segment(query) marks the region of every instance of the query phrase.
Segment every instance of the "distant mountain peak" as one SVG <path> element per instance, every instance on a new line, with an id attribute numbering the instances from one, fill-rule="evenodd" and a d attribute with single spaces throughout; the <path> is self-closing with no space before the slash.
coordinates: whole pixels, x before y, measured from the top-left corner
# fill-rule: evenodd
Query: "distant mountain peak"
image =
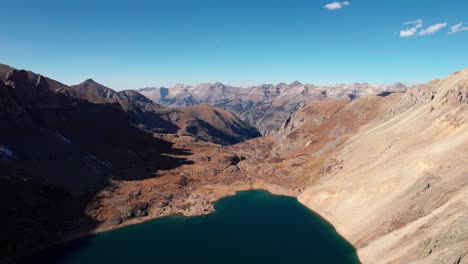
<path id="1" fill-rule="evenodd" d="M 298 86 L 302 85 L 302 83 L 296 80 L 296 81 L 293 82 L 289 85 L 292 86 Z"/>
<path id="2" fill-rule="evenodd" d="M 175 84 L 172 88 L 182 88 L 191 87 L 189 85 L 181 83 L 179 83 Z"/>
<path id="3" fill-rule="evenodd" d="M 400 82 L 395 82 L 397 83 L 394 83 L 392 87 L 395 88 L 406 88 L 408 87 L 404 84 Z"/>
<path id="4" fill-rule="evenodd" d="M 220 82 L 217 82 L 213 84 L 212 87 L 215 88 L 223 88 L 226 86 L 224 84 Z"/>
<path id="5" fill-rule="evenodd" d="M 91 88 L 104 88 L 111 89 L 97 82 L 90 78 L 91 79 L 87 79 L 81 83 L 80 83 L 74 86 L 76 87 Z"/>

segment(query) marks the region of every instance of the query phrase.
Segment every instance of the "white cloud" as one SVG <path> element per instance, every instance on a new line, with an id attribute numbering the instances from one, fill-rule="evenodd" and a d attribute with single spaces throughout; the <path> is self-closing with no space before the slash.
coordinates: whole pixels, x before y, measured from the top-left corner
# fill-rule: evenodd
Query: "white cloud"
<path id="1" fill-rule="evenodd" d="M 334 3 L 330 3 L 324 6 L 326 8 L 330 10 L 334 10 L 343 8 L 342 7 L 342 4 L 338 2 L 332 2 Z"/>
<path id="2" fill-rule="evenodd" d="M 328 4 L 323 7 L 330 10 L 334 10 L 343 8 L 345 6 L 349 6 L 351 3 L 348 1 L 344 1 L 346 2 L 333 2 Z"/>
<path id="3" fill-rule="evenodd" d="M 435 33 L 441 29 L 447 26 L 447 23 L 443 22 L 445 23 L 438 23 L 428 27 L 428 28 L 425 29 L 420 31 L 419 34 L 419 35 L 423 36 L 424 35 L 434 34 Z"/>
<path id="4" fill-rule="evenodd" d="M 417 29 L 415 28 L 411 28 L 406 30 L 401 30 L 400 33 L 400 37 L 408 37 L 412 36 L 416 33 Z"/>
<path id="5" fill-rule="evenodd" d="M 415 25 L 410 28 L 405 29 L 400 31 L 400 37 L 408 37 L 412 36 L 416 34 L 417 30 L 423 26 L 423 20 L 419 19 L 415 21 L 413 21 L 405 22 L 404 25 Z"/>
<path id="6" fill-rule="evenodd" d="M 465 24 L 462 22 L 457 24 L 456 24 L 452 26 L 451 25 L 451 30 L 446 34 L 454 34 L 458 32 L 464 31 L 468 31 L 468 26 L 462 26 Z"/>

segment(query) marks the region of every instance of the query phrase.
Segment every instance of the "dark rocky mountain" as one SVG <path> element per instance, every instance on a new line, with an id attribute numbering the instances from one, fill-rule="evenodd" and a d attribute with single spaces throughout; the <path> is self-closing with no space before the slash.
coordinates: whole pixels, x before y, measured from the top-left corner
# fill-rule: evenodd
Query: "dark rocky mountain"
<path id="1" fill-rule="evenodd" d="M 0 222 L 0 256 L 17 255 L 61 239 L 61 234 L 73 234 L 79 227 L 84 230 L 92 230 L 97 223 L 89 218 L 84 212 L 84 208 L 97 191 L 109 185 L 110 181 L 118 179 L 134 180 L 152 176 L 151 171 L 131 172 L 135 167 L 142 168 L 148 167 L 166 169 L 182 165 L 184 160 L 170 158 L 167 154 L 175 151 L 171 143 L 157 138 L 129 124 L 129 117 L 118 104 L 96 104 L 85 101 L 78 101 L 64 93 L 55 91 L 49 85 L 49 79 L 39 76 L 32 75 L 26 71 L 13 69 L 1 78 L 0 87 L 0 197 L 4 202 L 0 204 L 2 215 Z"/>
<path id="2" fill-rule="evenodd" d="M 68 86 L 64 84 L 57 81 L 35 73 L 30 71 L 25 71 L 31 81 L 36 82 L 38 81 L 39 77 L 43 78 L 48 81 L 47 82 L 49 89 L 55 91 L 59 90 L 59 89 L 67 87 Z M 8 73 L 15 69 L 13 68 L 8 65 L 2 64 L 0 62 L 0 80 L 4 82 Z"/>
<path id="3" fill-rule="evenodd" d="M 363 83 L 358 83 L 349 85 L 343 84 L 332 86 L 319 86 L 304 84 L 297 81 L 290 84 L 281 83 L 276 85 L 267 84 L 246 88 L 234 87 L 220 83 L 211 84 L 207 83 L 196 86 L 191 86 L 179 84 L 171 88 L 145 88 L 137 90 L 141 93 L 162 106 L 175 107 L 195 106 L 202 104 L 209 104 L 232 111 L 237 115 L 245 122 L 255 127 L 264 135 L 275 133 L 279 130 L 286 119 L 312 100 L 338 99 L 345 98 L 351 100 L 368 95 L 379 95 L 383 96 L 393 93 L 401 93 L 406 91 L 407 87 L 399 82 L 392 86 L 374 85 Z"/>
<path id="4" fill-rule="evenodd" d="M 261 135 L 254 127 L 250 127 L 229 111 L 208 105 L 195 106 L 190 108 L 175 109 L 171 108 L 169 109 L 160 106 L 138 92 L 131 90 L 117 92 L 90 79 L 77 85 L 72 86 L 67 90 L 71 96 L 77 99 L 84 100 L 95 103 L 116 103 L 120 105 L 124 111 L 128 113 L 132 120 L 132 124 L 146 131 L 162 133 L 176 133 L 182 135 L 188 135 L 203 140 L 224 145 L 235 144 Z"/>
<path id="5" fill-rule="evenodd" d="M 250 139 L 261 136 L 257 129 L 249 125 L 248 125 L 231 112 L 223 109 L 206 104 L 196 106 L 183 108 L 177 108 L 161 109 L 158 112 L 164 120 L 169 120 L 178 126 L 178 134 L 183 135 L 187 135 L 196 137 L 205 141 L 218 143 L 222 145 L 230 145 Z"/>

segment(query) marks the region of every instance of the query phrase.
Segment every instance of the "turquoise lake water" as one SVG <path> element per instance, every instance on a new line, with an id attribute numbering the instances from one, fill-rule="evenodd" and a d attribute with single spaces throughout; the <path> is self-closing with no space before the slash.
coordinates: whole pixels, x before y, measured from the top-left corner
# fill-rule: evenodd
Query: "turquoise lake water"
<path id="1" fill-rule="evenodd" d="M 167 217 L 77 240 L 53 248 L 33 257 L 34 263 L 81 263 L 188 263 L 359 263 L 355 249 L 335 231 L 333 227 L 322 218 L 299 203 L 295 198 L 272 195 L 265 191 L 241 191 L 234 196 L 223 198 L 215 204 L 216 212 L 206 216 L 191 217 L 175 216 Z"/>

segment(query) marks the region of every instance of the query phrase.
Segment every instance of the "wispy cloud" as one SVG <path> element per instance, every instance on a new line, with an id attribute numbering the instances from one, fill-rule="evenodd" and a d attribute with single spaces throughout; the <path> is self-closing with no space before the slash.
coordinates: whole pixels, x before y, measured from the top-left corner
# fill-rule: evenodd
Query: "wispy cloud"
<path id="1" fill-rule="evenodd" d="M 345 1 L 343 2 L 333 2 L 325 5 L 324 8 L 331 10 L 335 10 L 343 8 L 345 6 L 349 6 L 351 3 L 349 1 Z"/>
<path id="2" fill-rule="evenodd" d="M 423 26 L 423 20 L 419 19 L 415 21 L 413 21 L 405 22 L 404 25 L 415 25 L 410 28 L 405 29 L 400 31 L 400 37 L 408 37 L 412 36 L 416 34 L 417 30 Z"/>
<path id="3" fill-rule="evenodd" d="M 404 25 L 418 24 L 422 24 L 423 22 L 423 20 L 419 19 L 418 20 L 405 22 Z"/>
<path id="4" fill-rule="evenodd" d="M 462 26 L 465 24 L 462 22 L 459 23 L 452 26 L 451 25 L 451 30 L 446 34 L 454 34 L 458 32 L 464 31 L 468 31 L 468 26 Z"/>
<path id="5" fill-rule="evenodd" d="M 419 32 L 419 35 L 423 36 L 424 35 L 434 34 L 435 33 L 441 29 L 447 26 L 447 23 L 445 22 L 443 23 L 438 23 L 428 27 L 429 28 L 424 29 Z"/>

